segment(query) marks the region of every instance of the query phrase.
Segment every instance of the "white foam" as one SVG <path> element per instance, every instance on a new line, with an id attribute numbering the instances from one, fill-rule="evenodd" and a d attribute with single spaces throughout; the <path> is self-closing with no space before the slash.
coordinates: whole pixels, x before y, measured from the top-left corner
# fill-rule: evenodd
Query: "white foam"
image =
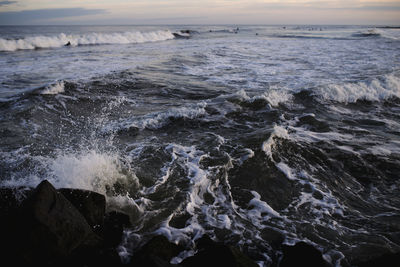
<path id="1" fill-rule="evenodd" d="M 257 96 L 252 99 L 263 99 L 267 100 L 270 105 L 274 107 L 276 107 L 280 105 L 278 104 L 289 102 L 293 97 L 294 96 L 287 91 L 283 89 L 281 90 L 271 90 L 265 93 L 261 96 L 257 97 Z"/>
<path id="2" fill-rule="evenodd" d="M 272 107 L 276 107 L 280 105 L 279 104 L 288 102 L 292 100 L 293 96 L 289 91 L 283 88 L 281 89 L 272 89 L 265 92 L 260 95 L 252 96 L 254 97 L 249 97 L 245 90 L 242 89 L 238 91 L 231 95 L 229 96 L 238 98 L 243 101 L 249 102 L 253 102 L 257 100 L 266 100 Z"/>
<path id="3" fill-rule="evenodd" d="M 343 103 L 354 103 L 359 100 L 377 101 L 386 100 L 392 97 L 400 98 L 400 78 L 393 74 L 389 74 L 382 77 L 374 79 L 368 82 L 349 83 L 339 84 L 335 84 L 324 87 L 320 87 L 317 91 L 312 92 L 317 95 L 324 100 L 335 101 Z"/>
<path id="4" fill-rule="evenodd" d="M 294 174 L 292 170 L 287 164 L 283 162 L 280 162 L 276 164 L 276 167 L 283 173 L 284 173 L 287 178 L 291 180 L 297 180 L 297 178 L 295 174 Z"/>
<path id="5" fill-rule="evenodd" d="M 389 156 L 392 154 L 392 150 L 397 146 L 393 145 L 391 146 L 385 145 L 374 145 L 376 146 L 369 147 L 367 150 L 374 155 Z M 395 152 L 399 153 L 400 151 L 399 149 L 395 149 L 398 150 Z"/>
<path id="6" fill-rule="evenodd" d="M 65 92 L 64 83 L 63 81 L 59 81 L 54 84 L 53 84 L 46 86 L 46 88 L 40 92 L 41 94 L 48 95 L 54 95 Z"/>
<path id="7" fill-rule="evenodd" d="M 244 148 L 242 151 L 241 150 L 240 157 L 238 161 L 239 161 L 239 165 L 242 165 L 244 161 L 249 160 L 247 159 L 253 158 L 255 154 L 254 151 L 248 148 Z"/>
<path id="8" fill-rule="evenodd" d="M 305 203 L 311 204 L 310 210 L 316 217 L 316 222 L 317 220 L 320 224 L 319 220 L 325 215 L 331 216 L 335 214 L 343 216 L 343 212 L 345 207 L 338 202 L 336 198 L 329 193 L 324 193 L 326 192 L 318 191 L 323 195 L 323 199 L 317 199 L 310 193 L 302 192 L 299 198 L 299 201 L 295 204 L 295 209 L 297 209 Z M 333 223 L 329 228 L 335 229 L 335 225 Z"/>
<path id="9" fill-rule="evenodd" d="M 280 217 L 280 214 L 277 212 L 264 201 L 261 200 L 261 196 L 255 191 L 251 191 L 252 195 L 253 193 L 254 198 L 250 200 L 249 205 L 249 206 L 253 207 L 249 212 L 250 217 L 255 217 L 259 218 L 268 216 L 269 217 Z"/>
<path id="10" fill-rule="evenodd" d="M 174 36 L 169 30 L 158 30 L 160 31 L 143 32 L 134 31 L 136 32 L 97 33 L 90 33 L 83 35 L 69 35 L 62 33 L 55 36 L 35 36 L 27 37 L 23 39 L 11 40 L 0 38 L 0 51 L 12 51 L 28 49 L 47 48 L 52 48 L 61 47 L 70 42 L 71 46 L 103 44 L 121 44 L 140 43 L 160 41 L 168 40 L 174 38 Z"/>

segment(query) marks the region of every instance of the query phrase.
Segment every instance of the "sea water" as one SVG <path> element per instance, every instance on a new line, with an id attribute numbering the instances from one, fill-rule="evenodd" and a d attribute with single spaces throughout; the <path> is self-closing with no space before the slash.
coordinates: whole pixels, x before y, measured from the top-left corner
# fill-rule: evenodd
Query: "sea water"
<path id="1" fill-rule="evenodd" d="M 178 264 L 183 258 L 194 254 L 193 242 L 205 233 L 217 240 L 238 247 L 263 267 L 279 257 L 281 243 L 290 244 L 303 240 L 319 248 L 327 261 L 337 266 L 372 253 L 399 252 L 400 172 L 400 29 L 359 26 L 183 26 L 7 26 L 0 29 L 0 185 L 34 187 L 45 178 L 56 186 L 93 190 L 106 195 L 108 208 L 128 212 L 134 227 L 125 230 L 124 240 L 119 247 L 120 256 L 128 262 L 133 251 L 155 234 L 165 235 L 170 241 L 184 245 L 186 251 L 171 261 Z"/>

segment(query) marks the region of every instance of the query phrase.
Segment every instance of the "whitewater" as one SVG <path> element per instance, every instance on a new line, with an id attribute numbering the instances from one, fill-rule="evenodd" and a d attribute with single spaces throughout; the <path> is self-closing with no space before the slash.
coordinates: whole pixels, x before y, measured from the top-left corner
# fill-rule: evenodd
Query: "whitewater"
<path id="1" fill-rule="evenodd" d="M 196 253 L 194 242 L 206 233 L 213 239 L 238 248 L 261 266 L 273 266 L 282 254 L 282 247 L 304 241 L 322 252 L 325 260 L 334 266 L 356 266 L 364 260 L 390 253 L 399 253 L 400 196 L 400 29 L 371 26 L 265 26 L 259 25 L 163 26 L 0 26 L 0 185 L 8 187 L 34 187 L 46 179 L 58 188 L 79 188 L 99 192 L 106 196 L 108 210 L 117 210 L 129 215 L 133 227 L 125 229 L 123 241 L 117 248 L 123 262 L 128 263 L 136 250 L 154 235 L 164 235 L 172 242 L 183 246 L 185 251 L 170 261 L 175 264 Z"/>

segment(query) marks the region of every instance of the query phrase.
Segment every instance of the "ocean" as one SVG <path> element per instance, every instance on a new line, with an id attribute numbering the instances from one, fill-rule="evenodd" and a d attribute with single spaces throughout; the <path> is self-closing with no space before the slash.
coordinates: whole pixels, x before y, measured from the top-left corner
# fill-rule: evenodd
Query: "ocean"
<path id="1" fill-rule="evenodd" d="M 325 260 L 336 266 L 352 263 L 355 259 L 400 251 L 400 29 L 390 27 L 305 25 L 279 26 L 220 25 L 213 26 L 0 26 L 0 186 L 33 187 L 46 179 L 58 188 L 80 188 L 106 194 L 108 209 L 128 213 L 134 226 L 126 230 L 118 251 L 124 262 L 129 262 L 133 251 L 155 234 L 165 235 L 172 242 L 184 244 L 186 251 L 171 261 L 178 264 L 183 258 L 194 254 L 193 243 L 204 234 L 241 249 L 261 266 L 269 266 L 281 253 L 281 245 L 304 241 L 322 250 Z"/>

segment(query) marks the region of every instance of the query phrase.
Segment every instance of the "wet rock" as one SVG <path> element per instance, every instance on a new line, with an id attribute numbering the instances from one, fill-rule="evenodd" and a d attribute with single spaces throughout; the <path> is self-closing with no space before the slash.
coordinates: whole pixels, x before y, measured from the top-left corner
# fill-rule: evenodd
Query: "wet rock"
<path id="1" fill-rule="evenodd" d="M 88 223 L 94 231 L 98 231 L 100 227 L 103 223 L 105 213 L 106 203 L 105 196 L 101 194 L 91 191 L 79 189 L 74 189 L 65 188 L 57 190 L 60 192 L 66 197 L 85 218 Z"/>
<path id="2" fill-rule="evenodd" d="M 121 243 L 122 239 L 123 233 L 124 228 L 131 227 L 131 224 L 130 219 L 128 215 L 124 213 L 116 211 L 112 211 L 107 213 L 106 214 L 104 219 L 103 232 L 103 237 L 105 242 L 109 247 L 113 247 L 117 246 Z"/>
<path id="3" fill-rule="evenodd" d="M 212 241 L 209 237 L 205 236 L 198 240 L 197 244 L 198 252 L 194 256 L 187 258 L 181 262 L 181 265 L 187 267 L 196 267 L 205 266 L 209 267 L 216 266 L 225 266 L 248 267 L 257 267 L 258 265 L 239 250 L 237 248 Z"/>
<path id="4" fill-rule="evenodd" d="M 73 251 L 81 246 L 93 247 L 98 245 L 101 241 L 93 232 L 83 216 L 72 204 L 47 181 L 43 181 L 37 186 L 32 195 L 25 199 L 16 213 L 14 230 L 15 240 L 11 247 L 11 251 L 16 254 L 16 259 L 20 264 L 27 265 L 32 265 L 49 266 L 67 257 Z"/>
<path id="5" fill-rule="evenodd" d="M 308 266 L 309 267 L 328 267 L 331 265 L 323 259 L 322 254 L 319 250 L 312 246 L 304 242 L 300 242 L 292 246 L 283 245 L 283 257 L 278 267 Z"/>
<path id="6" fill-rule="evenodd" d="M 277 230 L 271 228 L 265 227 L 267 228 L 262 229 L 261 233 L 261 237 L 270 244 L 273 248 L 277 248 L 280 247 L 283 242 L 284 242 L 285 236 Z"/>
<path id="7" fill-rule="evenodd" d="M 177 266 L 170 264 L 171 259 L 179 254 L 184 248 L 178 245 L 171 243 L 166 237 L 162 236 L 155 236 L 148 242 L 138 251 L 135 254 L 131 262 L 131 266 L 145 267 L 149 266 L 154 267 L 158 267 Z"/>

